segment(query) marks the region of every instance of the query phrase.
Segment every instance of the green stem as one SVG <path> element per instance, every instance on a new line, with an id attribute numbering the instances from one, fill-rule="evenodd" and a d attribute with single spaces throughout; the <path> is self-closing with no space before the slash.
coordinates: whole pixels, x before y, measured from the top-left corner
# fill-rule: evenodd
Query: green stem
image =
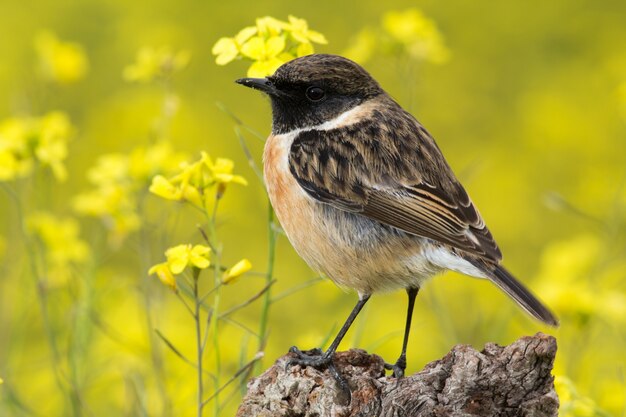
<path id="1" fill-rule="evenodd" d="M 152 263 L 151 261 L 150 250 L 140 250 L 140 274 L 143 278 L 140 285 L 146 317 L 145 316 L 152 364 L 156 377 L 156 383 L 162 403 L 162 416 L 170 416 L 172 413 L 172 406 L 165 382 L 166 378 L 163 360 L 163 354 L 160 343 L 155 335 L 153 331 L 154 325 L 152 314 L 152 299 L 153 295 L 151 281 L 146 272 L 149 267 Z M 167 78 L 162 86 L 164 95 L 156 129 L 149 134 L 149 138 L 153 143 L 167 137 L 173 114 L 170 110 L 170 102 L 175 99 L 171 82 Z M 142 226 L 139 231 L 140 248 L 151 248 L 152 239 L 146 227 Z M 147 191 L 138 195 L 138 206 L 137 210 L 141 217 L 144 217 L 143 200 Z"/>
<path id="2" fill-rule="evenodd" d="M 215 376 L 214 380 L 216 392 L 220 388 L 221 365 L 221 357 L 219 345 L 219 335 L 218 328 L 220 304 L 221 300 L 221 248 L 219 247 L 216 226 L 217 212 L 220 199 L 217 194 L 210 214 L 206 205 L 204 211 L 209 231 L 209 244 L 213 249 L 214 292 L 213 299 L 212 314 L 208 326 L 207 332 L 211 332 L 212 338 L 212 342 L 215 358 Z M 216 395 L 214 405 L 214 415 L 217 416 L 220 411 L 220 405 L 219 400 Z M 202 398 L 199 398 L 200 403 L 204 404 Z M 203 299 L 199 299 L 200 306 Z"/>
<path id="3" fill-rule="evenodd" d="M 203 356 L 202 337 L 200 317 L 201 315 L 201 303 L 199 295 L 198 280 L 200 269 L 194 269 L 194 281 L 193 290 L 195 307 L 194 316 L 196 335 L 197 361 L 197 384 L 198 388 L 197 399 L 197 416 L 200 417 L 202 416 L 204 404 L 203 403 Z"/>
<path id="4" fill-rule="evenodd" d="M 213 331 L 212 334 L 213 347 L 215 356 L 215 364 L 216 368 L 215 373 L 215 384 L 216 390 L 220 388 L 221 365 L 221 358 L 219 346 L 218 321 L 218 316 L 217 312 L 219 311 L 220 303 L 221 293 L 218 289 L 215 293 L 213 305 L 213 314 L 211 318 L 210 326 Z M 216 400 L 214 404 L 215 410 L 215 416 L 219 415 L 219 401 L 216 396 Z M 219 280 L 219 277 L 215 279 Z M 202 398 L 199 399 L 202 401 Z"/>
<path id="5" fill-rule="evenodd" d="M 176 104 L 172 104 L 177 100 L 172 83 L 171 77 L 165 77 L 162 81 L 161 86 L 163 90 L 163 99 L 161 105 L 160 113 L 153 133 L 155 136 L 154 140 L 157 141 L 169 137 L 169 132 L 173 118 L 176 112 Z"/>
<path id="6" fill-rule="evenodd" d="M 146 326 L 152 364 L 156 377 L 156 382 L 162 402 L 162 415 L 167 416 L 171 415 L 171 403 L 165 383 L 166 378 L 163 359 L 163 354 L 160 343 L 155 335 L 153 331 L 154 325 L 152 314 L 152 281 L 146 272 L 152 263 L 149 249 L 140 250 L 140 266 L 141 285 L 140 287 L 145 313 Z M 140 248 L 150 248 L 152 240 L 146 227 L 142 226 L 139 231 Z M 144 213 L 143 206 L 143 199 L 144 195 L 139 195 L 138 204 L 138 212 L 143 217 Z"/>
<path id="7" fill-rule="evenodd" d="M 264 356 L 261 354 L 257 354 L 253 359 L 239 369 L 231 378 L 212 395 L 204 401 L 204 405 L 205 404 L 216 398 L 218 394 L 226 388 L 240 376 L 254 365 L 254 363 L 261 359 Z"/>
<path id="8" fill-rule="evenodd" d="M 57 345 L 48 311 L 47 295 L 44 282 L 41 277 L 37 263 L 37 259 L 38 255 L 37 250 L 39 246 L 31 240 L 27 231 L 22 202 L 19 195 L 15 191 L 5 184 L 1 184 L 5 191 L 13 201 L 15 205 L 19 230 L 28 256 L 29 264 L 34 282 L 43 326 L 52 356 L 52 366 L 55 377 L 55 381 L 62 394 L 69 394 L 73 415 L 78 415 L 79 405 L 76 400 L 76 398 L 72 393 L 75 388 L 73 382 L 71 391 L 67 393 L 63 382 L 59 349 Z"/>

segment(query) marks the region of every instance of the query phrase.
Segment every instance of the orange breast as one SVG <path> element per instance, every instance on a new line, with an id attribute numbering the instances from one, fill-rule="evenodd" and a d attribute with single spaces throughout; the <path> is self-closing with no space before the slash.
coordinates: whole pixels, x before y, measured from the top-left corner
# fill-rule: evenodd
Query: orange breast
<path id="1" fill-rule="evenodd" d="M 323 270 L 318 260 L 320 251 L 327 245 L 323 233 L 318 226 L 316 219 L 317 213 L 314 201 L 301 189 L 294 176 L 289 172 L 288 155 L 293 138 L 286 135 L 273 135 L 268 138 L 264 152 L 264 176 L 269 197 L 277 217 L 294 248 L 314 269 Z"/>
<path id="2" fill-rule="evenodd" d="M 421 257 L 419 243 L 414 237 L 389 233 L 388 229 L 375 222 L 355 214 L 342 211 L 316 201 L 303 190 L 289 170 L 288 156 L 294 135 L 271 135 L 266 142 L 264 153 L 264 174 L 267 190 L 276 215 L 292 245 L 298 253 L 313 269 L 323 273 L 340 286 L 353 289 L 361 293 L 391 290 L 410 286 L 433 273 L 432 266 Z"/>

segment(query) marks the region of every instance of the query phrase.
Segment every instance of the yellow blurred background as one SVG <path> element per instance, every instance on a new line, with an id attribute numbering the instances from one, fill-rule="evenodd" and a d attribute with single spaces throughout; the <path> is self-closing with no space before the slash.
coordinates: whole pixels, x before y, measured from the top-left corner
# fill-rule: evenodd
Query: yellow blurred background
<path id="1" fill-rule="evenodd" d="M 528 317 L 491 284 L 449 273 L 432 281 L 419 294 L 409 348 L 408 374 L 443 355 L 455 344 L 509 343 L 523 335 L 543 331 L 555 335 L 560 346 L 555 369 L 563 416 L 626 416 L 626 6 L 626 1 L 561 1 L 543 2 L 435 1 L 263 2 L 74 0 L 22 2 L 8 0 L 0 3 L 0 332 L 0 416 L 176 416 L 196 413 L 196 370 L 178 356 L 194 359 L 196 344 L 193 321 L 178 297 L 147 270 L 164 259 L 163 251 L 180 243 L 202 243 L 197 227 L 207 219 L 188 204 L 160 199 L 147 191 L 154 174 L 174 175 L 181 160 L 198 161 L 201 151 L 234 161 L 234 173 L 247 179 L 248 186 L 229 184 L 219 203 L 215 225 L 223 267 L 247 257 L 253 270 L 219 289 L 221 313 L 256 296 L 268 283 L 269 229 L 277 238 L 266 330 L 262 330 L 265 295 L 217 321 L 216 341 L 205 353 L 205 397 L 209 397 L 262 349 L 265 357 L 253 367 L 257 374 L 293 345 L 308 349 L 329 341 L 357 300 L 309 270 L 277 228 L 268 226 L 268 203 L 265 191 L 241 145 L 241 138 L 258 166 L 265 136 L 270 132 L 271 115 L 268 100 L 232 82 L 246 74 L 251 61 L 239 60 L 220 67 L 211 50 L 220 37 L 231 37 L 263 16 L 303 18 L 329 42 L 315 45 L 316 52 L 346 54 L 361 61 L 386 90 L 426 126 L 474 200 L 504 252 L 504 264 L 554 309 L 561 321 L 560 329 L 548 329 Z M 360 347 L 394 361 L 400 350 L 406 304 L 404 292 L 374 296 L 340 348 Z M 233 415 L 246 382 L 239 377 L 205 406 L 204 415 Z M 417 27 L 427 41 L 417 50 L 400 38 Z M 102 196 L 105 182 L 119 192 Z M 122 214 L 106 212 L 113 200 Z M 177 349 L 178 354 L 157 335 L 155 328 Z M 260 344 L 259 331 L 269 336 Z"/>

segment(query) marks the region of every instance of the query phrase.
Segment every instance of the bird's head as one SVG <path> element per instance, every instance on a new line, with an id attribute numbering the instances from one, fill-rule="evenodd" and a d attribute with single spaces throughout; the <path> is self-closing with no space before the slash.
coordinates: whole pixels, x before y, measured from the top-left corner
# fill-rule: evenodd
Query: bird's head
<path id="1" fill-rule="evenodd" d="M 383 93 L 382 88 L 361 66 L 352 61 L 337 55 L 314 54 L 292 60 L 279 67 L 273 75 L 266 78 L 242 78 L 235 82 L 264 92 L 272 99 L 273 129 L 274 134 L 285 133 L 295 129 L 316 126 L 333 119 L 348 110 Z"/>

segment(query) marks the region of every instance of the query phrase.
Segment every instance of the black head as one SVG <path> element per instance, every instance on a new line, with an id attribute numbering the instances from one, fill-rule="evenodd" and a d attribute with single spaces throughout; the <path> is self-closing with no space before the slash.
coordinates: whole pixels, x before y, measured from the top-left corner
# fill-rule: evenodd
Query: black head
<path id="1" fill-rule="evenodd" d="M 265 78 L 247 78 L 236 80 L 237 83 L 263 91 L 270 96 L 272 104 L 274 133 L 284 133 L 294 129 L 318 125 L 330 120 L 367 100 L 384 93 L 378 83 L 361 66 L 341 56 L 322 54 L 314 54 L 292 60 L 281 66 L 272 76 Z"/>

